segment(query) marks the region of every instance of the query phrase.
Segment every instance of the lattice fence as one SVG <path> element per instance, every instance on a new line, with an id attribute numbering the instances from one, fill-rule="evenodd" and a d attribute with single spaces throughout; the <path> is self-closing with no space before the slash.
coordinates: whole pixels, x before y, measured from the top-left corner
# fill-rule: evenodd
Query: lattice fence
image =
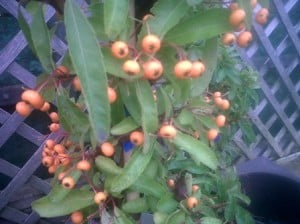
<path id="1" fill-rule="evenodd" d="M 300 155 L 300 95 L 300 43 L 299 39 L 300 33 L 300 0 L 273 0 L 271 4 L 271 17 L 268 24 L 263 27 L 254 24 L 253 28 L 255 39 L 252 45 L 241 53 L 244 59 L 258 70 L 260 74 L 261 93 L 262 97 L 258 106 L 248 113 L 257 129 L 257 141 L 248 148 L 241 140 L 241 131 L 235 135 L 235 141 L 245 154 L 240 160 L 250 159 L 263 155 L 275 160 L 282 159 L 290 160 Z M 50 183 L 42 177 L 43 170 L 40 166 L 40 161 L 42 150 L 41 144 L 48 138 L 59 138 L 54 135 L 49 136 L 43 128 L 32 125 L 46 119 L 42 114 L 34 113 L 25 119 L 17 114 L 13 109 L 6 105 L 13 105 L 18 101 L 22 87 L 34 88 L 36 83 L 36 74 L 30 71 L 26 64 L 22 63 L 17 59 L 26 52 L 27 44 L 23 34 L 18 30 L 6 44 L 1 41 L 0 58 L 0 176 L 0 223 L 58 223 L 58 221 L 46 219 L 41 220 L 37 214 L 31 211 L 30 206 L 31 202 L 50 191 Z M 18 2 L 14 0 L 0 0 L 1 11 L 0 22 L 3 22 L 2 17 L 8 14 L 14 18 L 17 17 Z M 67 48 L 66 44 L 58 37 L 54 36 L 52 44 L 53 49 L 56 53 L 58 59 L 63 56 Z M 48 6 L 45 19 L 49 22 L 56 12 Z M 15 80 L 10 86 L 2 85 L 7 76 Z"/>

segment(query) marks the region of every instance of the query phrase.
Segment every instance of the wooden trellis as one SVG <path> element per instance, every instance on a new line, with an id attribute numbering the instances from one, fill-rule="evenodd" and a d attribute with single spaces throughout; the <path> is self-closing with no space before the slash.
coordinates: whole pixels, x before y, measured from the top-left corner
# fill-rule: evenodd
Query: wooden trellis
<path id="1" fill-rule="evenodd" d="M 255 36 L 253 43 L 249 48 L 240 52 L 245 60 L 259 71 L 262 97 L 258 106 L 248 113 L 257 130 L 257 139 L 249 148 L 241 141 L 241 131 L 236 133 L 234 140 L 244 153 L 242 160 L 252 159 L 258 156 L 265 156 L 275 160 L 291 160 L 300 155 L 300 77 L 300 43 L 299 39 L 300 33 L 300 0 L 272 0 L 271 5 L 271 17 L 268 23 L 264 27 L 254 24 L 252 29 Z M 42 219 L 29 208 L 32 201 L 49 192 L 50 188 L 49 182 L 36 176 L 36 172 L 40 165 L 43 142 L 48 138 L 54 139 L 59 137 L 54 135 L 49 136 L 38 131 L 26 123 L 24 118 L 20 116 L 15 112 L 10 113 L 4 106 L 16 104 L 22 86 L 34 89 L 37 77 L 15 60 L 27 46 L 23 33 L 19 31 L 0 51 L 0 76 L 6 73 L 18 80 L 20 85 L 0 87 L 0 155 L 5 154 L 6 147 L 12 136 L 17 135 L 33 145 L 33 149 L 19 148 L 15 152 L 29 151 L 30 157 L 23 165 L 15 164 L 0 156 L 0 176 L 9 179 L 8 184 L 1 189 L 0 196 L 0 223 L 58 223 L 58 220 Z M 18 5 L 17 0 L 0 0 L 0 6 L 15 18 L 17 17 Z M 63 56 L 67 48 L 66 44 L 58 37 L 54 36 L 52 43 L 52 48 L 59 56 Z M 49 21 L 56 12 L 49 6 L 46 12 L 46 20 Z M 279 31 L 281 37 L 276 37 Z M 26 20 L 30 21 L 29 15 Z M 258 10 L 259 6 L 254 10 Z"/>
<path id="2" fill-rule="evenodd" d="M 299 63 L 300 55 L 300 19 L 299 15 L 300 5 L 300 1 L 296 0 L 274 0 L 270 2 L 270 18 L 268 23 L 263 27 L 254 23 L 253 26 L 253 32 L 255 37 L 252 45 L 245 50 L 240 50 L 243 59 L 259 71 L 259 80 L 261 88 L 262 96 L 260 103 L 252 110 L 248 113 L 257 130 L 257 135 L 256 142 L 251 145 L 250 148 L 245 146 L 240 138 L 241 132 L 236 133 L 235 141 L 243 151 L 245 155 L 244 159 L 251 159 L 260 156 L 264 156 L 280 162 L 286 161 L 290 162 L 299 157 L 300 147 L 300 75 L 300 67 Z M 254 10 L 259 10 L 259 5 L 258 7 Z"/>

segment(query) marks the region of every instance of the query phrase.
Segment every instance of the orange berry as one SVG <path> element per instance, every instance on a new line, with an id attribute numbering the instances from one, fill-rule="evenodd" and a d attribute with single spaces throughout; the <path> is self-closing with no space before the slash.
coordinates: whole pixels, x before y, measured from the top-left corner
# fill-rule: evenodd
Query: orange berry
<path id="1" fill-rule="evenodd" d="M 108 142 L 104 142 L 101 146 L 100 148 L 101 152 L 104 156 L 109 157 L 113 156 L 115 152 L 115 149 L 113 145 L 111 144 L 113 143 Z"/>
<path id="2" fill-rule="evenodd" d="M 54 70 L 54 74 L 60 76 L 68 76 L 70 73 L 69 69 L 65 66 L 64 65 L 60 65 Z"/>
<path id="3" fill-rule="evenodd" d="M 74 76 L 72 83 L 75 90 L 81 92 L 82 88 L 81 89 L 81 84 L 79 79 L 77 75 L 75 78 Z"/>
<path id="4" fill-rule="evenodd" d="M 158 36 L 151 34 L 147 34 L 142 40 L 141 47 L 142 45 L 142 50 L 147 53 L 150 54 L 156 53 L 160 48 L 161 46 L 161 41 Z"/>
<path id="5" fill-rule="evenodd" d="M 71 158 L 66 154 L 60 154 L 59 157 L 59 161 L 62 166 L 68 166 L 71 162 Z"/>
<path id="6" fill-rule="evenodd" d="M 231 12 L 229 19 L 229 22 L 232 26 L 237 27 L 242 23 L 243 23 L 246 17 L 246 12 L 242 9 L 239 8 Z"/>
<path id="7" fill-rule="evenodd" d="M 113 88 L 109 87 L 108 87 L 107 91 L 109 102 L 110 103 L 111 103 L 115 102 L 117 98 L 117 94 L 115 90 Z"/>
<path id="8" fill-rule="evenodd" d="M 143 16 L 142 21 L 145 22 L 151 17 L 153 17 L 153 15 L 151 14 L 147 14 Z"/>
<path id="9" fill-rule="evenodd" d="M 129 60 L 125 61 L 122 67 L 123 71 L 128 74 L 131 75 L 135 75 L 139 73 L 140 71 L 140 66 L 138 62 L 134 60 Z"/>
<path id="10" fill-rule="evenodd" d="M 53 166 L 48 167 L 48 173 L 50 174 L 54 174 L 56 172 L 57 166 L 55 165 L 51 165 Z"/>
<path id="11" fill-rule="evenodd" d="M 218 91 L 217 91 L 213 93 L 213 98 L 221 97 L 222 95 L 222 93 Z"/>
<path id="12" fill-rule="evenodd" d="M 54 159 L 53 158 L 49 156 L 45 156 L 42 160 L 42 164 L 46 167 L 48 167 L 52 166 L 52 165 L 54 161 Z"/>
<path id="13" fill-rule="evenodd" d="M 214 97 L 214 102 L 217 106 L 221 106 L 223 102 L 223 99 L 220 97 L 216 97 L 215 99 Z"/>
<path id="14" fill-rule="evenodd" d="M 253 39 L 252 34 L 252 33 L 248 31 L 244 31 L 240 33 L 237 39 L 237 43 L 239 47 L 244 48 L 248 46 L 252 40 Z"/>
<path id="15" fill-rule="evenodd" d="M 104 202 L 107 198 L 107 196 L 108 196 L 106 192 L 97 192 L 94 196 L 94 202 L 99 205 L 100 204 Z"/>
<path id="16" fill-rule="evenodd" d="M 225 45 L 233 45 L 231 44 L 235 43 L 236 39 L 235 35 L 232 33 L 225 33 L 222 37 L 222 43 Z"/>
<path id="17" fill-rule="evenodd" d="M 24 117 L 28 116 L 31 112 L 32 110 L 31 106 L 27 103 L 23 101 L 21 101 L 17 103 L 16 106 L 16 110 L 20 115 Z"/>
<path id="18" fill-rule="evenodd" d="M 195 78 L 199 77 L 201 75 L 205 72 L 205 66 L 202 62 L 198 61 L 194 61 L 193 63 L 192 61 L 192 67 L 190 73 L 190 77 Z"/>
<path id="19" fill-rule="evenodd" d="M 216 129 L 209 129 L 207 132 L 207 139 L 211 141 L 215 140 L 217 137 L 219 133 L 220 132 Z"/>
<path id="20" fill-rule="evenodd" d="M 53 123 L 58 123 L 59 121 L 59 116 L 57 112 L 51 112 L 49 115 L 50 118 Z"/>
<path id="21" fill-rule="evenodd" d="M 183 61 L 179 61 L 174 67 L 174 73 L 177 78 L 182 79 L 186 78 L 190 76 L 190 74 L 192 67 L 192 63 L 188 60 L 181 60 Z"/>
<path id="22" fill-rule="evenodd" d="M 50 107 L 50 104 L 47 102 L 46 101 L 42 107 L 41 109 L 40 107 L 40 111 L 45 112 L 49 111 Z"/>
<path id="23" fill-rule="evenodd" d="M 250 0 L 250 4 L 252 8 L 255 8 L 257 4 L 257 0 Z"/>
<path id="24" fill-rule="evenodd" d="M 192 185 L 192 192 L 194 193 L 198 191 L 199 190 L 199 186 L 197 185 Z"/>
<path id="25" fill-rule="evenodd" d="M 22 93 L 21 98 L 22 100 L 30 104 L 33 108 L 38 109 L 42 108 L 42 107 L 44 104 L 44 100 L 40 94 L 37 91 L 33 90 L 26 90 Z"/>
<path id="26" fill-rule="evenodd" d="M 261 8 L 256 14 L 255 19 L 258 24 L 263 25 L 267 23 L 269 15 L 269 10 L 266 8 Z"/>
<path id="27" fill-rule="evenodd" d="M 130 137 L 130 141 L 135 145 L 138 146 L 143 145 L 144 141 L 144 134 L 142 132 L 138 131 L 135 131 L 131 133 L 129 139 Z"/>
<path id="28" fill-rule="evenodd" d="M 65 147 L 61 144 L 56 144 L 53 149 L 56 153 L 61 154 L 65 153 Z"/>
<path id="29" fill-rule="evenodd" d="M 76 165 L 76 167 L 78 170 L 85 171 L 89 171 L 91 169 L 91 165 L 89 161 L 85 160 L 83 160 L 79 161 Z"/>
<path id="30" fill-rule="evenodd" d="M 51 139 L 47 139 L 45 143 L 45 147 L 50 148 L 48 149 L 53 149 L 56 144 L 56 142 L 55 141 Z"/>
<path id="31" fill-rule="evenodd" d="M 177 131 L 175 127 L 171 125 L 163 125 L 160 129 L 159 131 L 159 135 L 163 138 L 167 138 L 171 139 L 175 138 L 175 137 L 177 133 Z"/>
<path id="32" fill-rule="evenodd" d="M 167 180 L 167 184 L 169 188 L 173 189 L 175 187 L 175 183 L 174 179 L 171 179 L 171 178 Z"/>
<path id="33" fill-rule="evenodd" d="M 226 116 L 225 116 L 221 114 L 219 115 L 215 118 L 215 122 L 218 128 L 219 127 L 224 127 L 226 122 Z"/>
<path id="34" fill-rule="evenodd" d="M 199 203 L 198 199 L 196 197 L 192 196 L 188 198 L 186 202 L 188 208 L 191 209 L 196 207 Z"/>
<path id="35" fill-rule="evenodd" d="M 59 181 L 63 181 L 61 180 L 66 176 L 66 172 L 61 172 L 57 175 L 59 176 L 57 177 Z"/>
<path id="36" fill-rule="evenodd" d="M 72 178 L 74 177 L 68 176 L 67 176 L 63 178 L 62 182 L 62 186 L 67 189 L 71 189 L 74 188 L 75 184 L 76 184 L 74 179 Z"/>
<path id="37" fill-rule="evenodd" d="M 144 71 L 143 77 L 149 80 L 154 80 L 158 78 L 162 75 L 163 71 L 163 67 L 160 61 L 154 60 L 150 60 L 152 61 L 148 61 L 143 64 L 143 73 Z"/>
<path id="38" fill-rule="evenodd" d="M 239 9 L 239 7 L 237 3 L 233 2 L 234 3 L 230 3 L 229 7 L 231 11 L 233 11 L 237 9 Z"/>
<path id="39" fill-rule="evenodd" d="M 84 216 L 83 218 L 83 213 L 80 211 L 76 211 L 72 213 L 71 216 L 71 220 L 73 224 L 81 224 L 83 222 Z"/>
<path id="40" fill-rule="evenodd" d="M 120 59 L 124 58 L 128 55 L 129 51 L 128 45 L 125 42 L 121 41 L 117 41 L 113 43 L 111 47 L 111 51 L 113 56 Z"/>
<path id="41" fill-rule="evenodd" d="M 226 99 L 225 98 L 222 102 L 222 104 L 220 106 L 221 109 L 224 110 L 228 110 L 230 107 L 230 102 Z"/>
<path id="42" fill-rule="evenodd" d="M 60 124 L 56 123 L 52 123 L 49 125 L 49 129 L 51 132 L 55 132 L 59 130 L 60 128 Z"/>

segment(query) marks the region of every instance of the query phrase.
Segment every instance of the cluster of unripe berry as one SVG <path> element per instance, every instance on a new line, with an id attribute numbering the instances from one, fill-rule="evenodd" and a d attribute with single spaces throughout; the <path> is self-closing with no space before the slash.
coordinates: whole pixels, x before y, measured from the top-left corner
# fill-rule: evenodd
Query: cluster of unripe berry
<path id="1" fill-rule="evenodd" d="M 253 39 L 252 34 L 250 31 L 246 30 L 245 25 L 246 15 L 247 17 L 245 10 L 239 7 L 238 3 L 231 3 L 229 6 L 231 13 L 229 18 L 229 22 L 234 28 L 237 33 L 237 35 L 234 33 L 225 33 L 222 38 L 222 42 L 226 45 L 230 45 L 236 42 L 238 46 L 243 48 L 248 46 L 249 44 L 252 40 Z M 269 12 L 267 8 L 260 8 L 255 14 L 255 20 L 258 24 L 262 25 L 266 24 L 269 16 Z M 249 0 L 253 10 L 257 5 L 257 0 Z"/>

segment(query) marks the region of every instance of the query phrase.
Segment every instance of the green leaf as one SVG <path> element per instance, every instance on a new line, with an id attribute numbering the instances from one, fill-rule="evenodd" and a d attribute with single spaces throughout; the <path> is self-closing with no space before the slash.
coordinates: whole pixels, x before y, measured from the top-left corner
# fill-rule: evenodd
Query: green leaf
<path id="1" fill-rule="evenodd" d="M 148 133 L 152 133 L 156 131 L 158 126 L 158 118 L 157 105 L 154 99 L 153 94 L 150 83 L 146 80 L 139 80 L 135 82 L 135 84 L 137 97 L 139 102 L 142 114 L 142 126 L 144 131 Z"/>
<path id="2" fill-rule="evenodd" d="M 134 83 L 130 82 L 127 83 L 123 82 L 125 83 L 120 83 L 119 88 L 121 95 L 122 100 L 125 105 L 126 108 L 129 113 L 135 121 L 137 124 L 141 124 L 141 110 L 139 102 L 137 96 Z"/>
<path id="3" fill-rule="evenodd" d="M 154 179 L 143 175 L 142 174 L 130 188 L 135 191 L 142 193 L 148 196 L 153 196 L 157 198 L 161 198 L 166 192 L 166 189 L 159 183 Z"/>
<path id="4" fill-rule="evenodd" d="M 123 102 L 121 97 L 117 97 L 116 101 L 110 105 L 111 107 L 111 126 L 113 126 L 117 124 L 123 120 L 126 116 L 126 113 Z M 120 96 L 120 92 L 118 88 L 116 89 L 115 90 L 118 96 Z"/>
<path id="5" fill-rule="evenodd" d="M 135 222 L 128 217 L 126 215 L 122 210 L 115 206 L 114 209 L 114 222 L 112 223 L 117 224 L 135 224 Z"/>
<path id="6" fill-rule="evenodd" d="M 208 40 L 207 40 L 203 49 L 203 58 L 201 58 L 201 59 L 205 65 L 206 69 L 205 73 L 199 78 L 193 81 L 191 85 L 191 94 L 193 97 L 198 96 L 200 96 L 207 88 L 212 79 L 213 73 L 217 64 L 218 43 L 218 39 L 217 38 L 213 38 Z"/>
<path id="7" fill-rule="evenodd" d="M 121 135 L 126 134 L 138 128 L 139 127 L 135 121 L 134 121 L 132 117 L 128 116 L 130 117 L 126 117 L 120 122 L 111 128 L 111 134 L 114 135 Z"/>
<path id="8" fill-rule="evenodd" d="M 207 145 L 196 139 L 188 135 L 178 132 L 176 136 L 173 141 L 176 146 L 180 149 L 185 151 L 189 153 L 191 157 L 196 163 L 196 164 L 200 164 L 202 163 L 210 168 L 215 170 L 217 167 L 219 163 L 215 154 Z"/>
<path id="9" fill-rule="evenodd" d="M 141 150 L 137 149 L 136 150 L 131 157 L 124 167 L 123 172 L 115 177 L 114 177 L 109 190 L 112 193 L 116 193 L 116 194 L 120 193 L 124 190 L 131 186 L 139 177 L 143 172 L 147 166 L 151 159 L 153 154 L 154 148 L 154 141 L 156 140 L 152 140 L 152 144 L 149 144 L 149 149 L 147 153 L 143 153 Z"/>
<path id="10" fill-rule="evenodd" d="M 173 113 L 173 109 L 171 100 L 170 98 L 163 87 L 161 85 L 158 89 L 157 94 L 157 101 L 158 113 L 160 114 L 164 113 L 164 119 L 167 120 L 171 117 Z"/>
<path id="11" fill-rule="evenodd" d="M 255 224 L 255 221 L 254 220 L 248 211 L 241 207 L 242 206 L 237 205 L 236 207 L 236 211 L 235 215 L 236 221 L 237 224 L 245 224 L 243 223 L 251 224 Z"/>
<path id="12" fill-rule="evenodd" d="M 172 194 L 168 193 L 161 197 L 157 204 L 157 211 L 164 213 L 170 213 L 174 212 L 174 211 L 177 207 L 178 206 L 178 202 L 174 199 Z"/>
<path id="13" fill-rule="evenodd" d="M 132 200 L 128 201 L 122 205 L 122 210 L 127 213 L 140 213 L 148 211 L 149 208 L 147 202 L 145 198 L 139 198 Z"/>
<path id="14" fill-rule="evenodd" d="M 224 214 L 226 221 L 233 221 L 235 217 L 235 210 L 236 204 L 237 206 L 236 200 L 230 200 L 226 206 L 224 210 Z"/>
<path id="15" fill-rule="evenodd" d="M 170 0 L 160 0 L 155 3 L 151 10 L 151 12 L 154 16 L 149 18 L 147 21 L 147 25 L 144 25 L 148 26 L 151 33 L 158 35 L 161 38 L 173 27 L 185 16 L 189 8 L 189 6 L 186 1 L 187 0 L 176 0 L 178 1 Z M 146 29 L 145 27 L 143 28 Z"/>
<path id="16" fill-rule="evenodd" d="M 123 171 L 123 169 L 116 164 L 114 160 L 111 159 L 100 155 L 101 156 L 97 156 L 95 162 L 96 166 L 98 169 L 98 170 L 103 172 L 107 174 L 112 176 L 121 175 L 121 174 Z"/>
<path id="17" fill-rule="evenodd" d="M 176 44 L 182 45 L 194 42 L 201 40 L 206 40 L 215 37 L 220 34 L 231 31 L 232 28 L 228 21 L 230 11 L 226 9 L 217 8 L 213 8 L 215 9 L 211 9 L 193 14 L 186 19 L 179 23 L 170 30 L 166 35 L 164 41 L 169 42 Z"/>
<path id="18" fill-rule="evenodd" d="M 57 96 L 57 102 L 58 110 L 60 117 L 60 122 L 65 130 L 71 134 L 72 141 L 77 142 L 82 138 L 84 134 L 86 134 L 89 128 L 89 121 L 87 115 L 78 108 L 65 94 L 62 94 Z"/>
<path id="19" fill-rule="evenodd" d="M 194 116 L 192 112 L 186 109 L 183 109 L 179 114 L 176 119 L 179 123 L 181 125 L 185 126 L 189 126 L 193 124 L 194 122 Z"/>
<path id="20" fill-rule="evenodd" d="M 90 23 L 95 31 L 98 39 L 104 40 L 108 40 L 109 39 L 105 33 L 104 28 L 104 15 L 103 17 L 104 11 L 104 4 L 99 1 L 97 3 L 93 4 L 91 4 L 89 8 L 91 13 L 91 16 L 88 18 Z"/>
<path id="21" fill-rule="evenodd" d="M 181 210 L 178 210 L 169 215 L 165 223 L 168 224 L 178 224 L 185 223 L 185 212 Z"/>
<path id="22" fill-rule="evenodd" d="M 30 28 L 31 34 L 32 42 L 34 46 L 35 52 L 45 71 L 45 72 L 50 73 L 54 70 L 55 66 L 53 61 L 52 58 L 52 52 L 50 40 L 50 36 L 48 28 L 44 18 L 43 6 L 41 3 L 35 2 L 36 6 L 34 11 L 33 12 L 32 17 L 31 30 Z"/>
<path id="23" fill-rule="evenodd" d="M 251 1 L 237 0 L 237 2 L 240 8 L 243 8 L 245 10 L 246 14 L 245 24 L 247 29 L 249 30 L 251 29 L 252 21 L 252 8 L 250 2 Z"/>
<path id="24" fill-rule="evenodd" d="M 35 55 L 36 53 L 34 46 L 33 41 L 31 36 L 30 27 L 25 18 L 23 15 L 20 5 L 18 7 L 18 22 L 21 29 L 26 39 L 31 50 Z"/>
<path id="25" fill-rule="evenodd" d="M 169 164 L 168 165 L 168 170 L 185 170 L 191 173 L 196 174 L 204 174 L 208 172 L 208 168 L 207 167 L 203 165 L 203 167 L 199 165 L 197 167 L 197 165 L 194 160 L 189 160 L 185 159 L 183 160 L 171 160 Z"/>
<path id="26" fill-rule="evenodd" d="M 238 123 L 240 127 L 243 134 L 243 136 L 242 136 L 246 144 L 249 144 L 255 141 L 256 139 L 256 135 L 254 130 L 252 126 L 252 124 L 249 120 L 243 119 L 244 120 L 240 120 Z"/>
<path id="27" fill-rule="evenodd" d="M 166 219 L 168 218 L 168 214 L 163 213 L 159 212 L 155 212 L 153 215 L 153 219 L 155 224 L 164 224 Z"/>
<path id="28" fill-rule="evenodd" d="M 94 204 L 94 199 L 93 201 L 94 194 L 92 191 L 86 190 L 73 189 L 71 193 L 66 196 L 63 200 L 56 202 L 52 202 L 50 198 L 47 196 L 37 200 L 32 203 L 32 209 L 36 211 L 41 217 L 56 217 L 65 215 L 69 214 L 74 211 L 82 209 Z"/>
<path id="29" fill-rule="evenodd" d="M 109 134 L 110 124 L 110 107 L 107 92 L 108 87 L 106 73 L 102 55 L 95 33 L 84 14 L 80 10 L 76 2 L 71 0 L 67 0 L 65 7 L 65 17 L 66 31 L 70 54 L 74 68 L 80 80 L 82 88 L 82 94 L 84 95 L 86 104 L 88 111 L 90 123 L 93 131 L 93 134 L 98 141 L 103 142 Z"/>
<path id="30" fill-rule="evenodd" d="M 201 224 L 222 224 L 223 222 L 223 221 L 217 218 L 211 217 L 205 217 L 201 218 Z"/>
<path id="31" fill-rule="evenodd" d="M 121 0 L 123 1 L 117 0 L 110 0 L 104 2 L 104 27 L 106 35 L 108 36 L 110 40 L 115 40 L 122 31 L 126 23 L 129 10 L 129 0 Z"/>
<path id="32" fill-rule="evenodd" d="M 260 0 L 259 3 L 263 8 L 269 8 L 269 4 L 270 6 L 269 1 L 270 0 Z"/>
<path id="33" fill-rule="evenodd" d="M 199 116 L 198 115 L 197 120 L 198 118 L 202 125 L 203 125 L 207 128 L 212 129 L 210 128 L 215 128 L 217 127 L 215 123 L 215 119 L 214 121 L 213 117 L 209 116 Z"/>

